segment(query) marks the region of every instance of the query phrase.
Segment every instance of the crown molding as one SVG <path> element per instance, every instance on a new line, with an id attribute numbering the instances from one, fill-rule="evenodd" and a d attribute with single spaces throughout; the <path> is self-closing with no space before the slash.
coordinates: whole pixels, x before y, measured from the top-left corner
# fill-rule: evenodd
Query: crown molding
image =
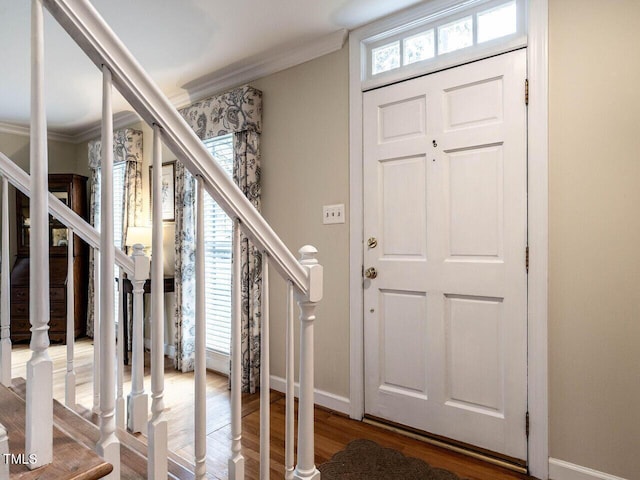
<path id="1" fill-rule="evenodd" d="M 184 91 L 169 97 L 170 102 L 178 108 L 186 106 L 207 97 L 227 90 L 233 87 L 247 83 L 295 66 L 339 50 L 344 46 L 349 33 L 347 29 L 341 29 L 315 40 L 292 48 L 275 51 L 270 54 L 261 54 L 231 65 L 196 80 L 185 85 Z"/>
<path id="2" fill-rule="evenodd" d="M 22 136 L 30 136 L 30 127 L 24 125 L 16 124 L 5 122 L 0 122 L 0 133 L 12 134 Z M 47 134 L 48 139 L 51 140 L 64 142 L 71 143 L 76 143 L 74 140 L 75 136 L 73 135 L 65 134 L 53 131 L 48 131 Z"/>
<path id="3" fill-rule="evenodd" d="M 97 121 L 87 128 L 72 136 L 72 142 L 77 143 L 86 142 L 97 138 L 101 136 L 101 131 L 102 125 L 101 121 Z M 123 128 L 131 126 L 133 124 L 141 121 L 140 117 L 137 113 L 128 111 L 129 112 L 119 112 L 114 115 L 113 126 L 114 131 Z"/>

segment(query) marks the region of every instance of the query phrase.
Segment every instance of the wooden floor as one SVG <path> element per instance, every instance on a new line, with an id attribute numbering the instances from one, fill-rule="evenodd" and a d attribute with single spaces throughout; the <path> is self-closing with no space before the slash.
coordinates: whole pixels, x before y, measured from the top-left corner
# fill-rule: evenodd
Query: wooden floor
<path id="1" fill-rule="evenodd" d="M 367 438 L 402 452 L 406 455 L 422 459 L 433 466 L 445 468 L 468 480 L 499 480 L 532 478 L 452 452 L 425 443 L 378 427 L 349 419 L 343 415 L 320 408 L 315 409 L 315 432 L 316 464 L 321 464 L 346 446 L 352 439 Z M 230 449 L 230 408 L 226 377 L 212 372 L 207 372 L 207 469 L 209 478 L 227 480 L 227 461 Z M 169 433 L 169 449 L 193 463 L 193 373 L 183 374 L 174 370 L 171 362 L 167 361 L 165 371 L 165 402 Z M 247 479 L 259 479 L 259 395 L 244 395 L 243 400 L 243 453 L 246 459 Z M 271 392 L 271 478 L 283 478 L 284 466 L 284 418 L 285 402 L 282 394 Z M 92 364 L 93 358 L 93 347 L 90 339 L 81 339 L 76 344 L 77 399 L 80 406 L 90 410 L 93 404 Z M 50 355 L 54 363 L 54 397 L 64 403 L 64 380 L 66 369 L 66 347 L 54 344 L 50 349 Z M 14 377 L 26 377 L 25 363 L 31 355 L 27 345 L 14 345 L 12 373 Z M 125 371 L 124 396 L 130 391 L 130 371 L 127 367 Z M 145 390 L 149 393 L 150 381 L 147 362 L 145 382 Z"/>

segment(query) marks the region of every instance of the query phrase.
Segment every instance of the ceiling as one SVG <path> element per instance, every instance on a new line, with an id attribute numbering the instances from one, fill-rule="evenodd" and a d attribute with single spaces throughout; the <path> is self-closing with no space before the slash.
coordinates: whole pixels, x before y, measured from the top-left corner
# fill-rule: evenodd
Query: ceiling
<path id="1" fill-rule="evenodd" d="M 217 75 L 237 69 L 246 69 L 253 64 L 292 52 L 301 46 L 321 42 L 344 29 L 349 30 L 420 2 L 419 0 L 95 0 L 89 0 L 168 97 L 177 98 L 191 92 L 199 83 L 215 81 Z M 73 137 L 99 122 L 101 105 L 101 77 L 98 70 L 46 11 L 45 16 L 45 97 L 49 131 Z M 30 2 L 26 0 L 0 0 L 0 63 L 2 70 L 0 77 L 0 122 L 4 125 L 29 125 L 29 84 Z M 114 111 L 122 113 L 131 109 L 118 94 L 114 102 Z"/>

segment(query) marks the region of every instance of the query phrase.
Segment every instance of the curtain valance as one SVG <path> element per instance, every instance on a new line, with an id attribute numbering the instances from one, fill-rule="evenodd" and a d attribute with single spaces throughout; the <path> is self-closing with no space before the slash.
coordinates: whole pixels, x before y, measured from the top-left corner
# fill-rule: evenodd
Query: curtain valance
<path id="1" fill-rule="evenodd" d="M 114 149 L 113 147 L 114 163 L 125 161 L 138 163 L 142 163 L 143 159 L 142 152 L 142 131 L 127 128 L 118 130 L 114 132 L 113 139 Z M 90 169 L 96 169 L 100 168 L 101 160 L 101 139 L 97 139 L 89 142 L 88 146 L 89 166 Z"/>
<path id="2" fill-rule="evenodd" d="M 200 139 L 204 140 L 223 135 L 245 131 L 261 132 L 262 100 L 262 92 L 250 86 L 246 85 L 225 93 L 210 97 L 184 108 L 179 111 Z"/>

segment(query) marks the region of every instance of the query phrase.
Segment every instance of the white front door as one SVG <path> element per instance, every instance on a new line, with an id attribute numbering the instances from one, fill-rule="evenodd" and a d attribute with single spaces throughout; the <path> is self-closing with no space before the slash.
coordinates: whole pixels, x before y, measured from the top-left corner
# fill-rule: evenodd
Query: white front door
<path id="1" fill-rule="evenodd" d="M 364 269 L 375 268 L 378 277 L 364 280 L 365 369 L 365 413 L 519 459 L 526 459 L 525 423 L 527 383 L 526 349 L 527 279 L 525 256 L 527 234 L 526 165 L 526 107 L 524 101 L 526 50 L 520 50 L 364 93 Z"/>

